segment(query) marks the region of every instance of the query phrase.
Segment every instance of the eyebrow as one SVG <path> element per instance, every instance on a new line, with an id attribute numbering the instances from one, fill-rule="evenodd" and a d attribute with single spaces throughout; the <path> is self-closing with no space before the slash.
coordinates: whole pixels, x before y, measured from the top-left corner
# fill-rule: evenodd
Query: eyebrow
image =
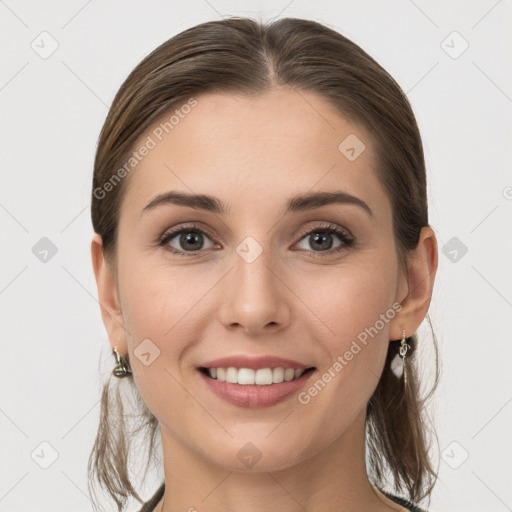
<path id="1" fill-rule="evenodd" d="M 333 191 L 331 192 L 324 192 L 308 193 L 291 198 L 285 205 L 284 214 L 291 212 L 298 212 L 321 207 L 333 204 L 348 204 L 357 206 L 363 209 L 370 217 L 374 216 L 373 212 L 366 202 L 359 198 L 343 191 Z M 218 214 L 226 214 L 230 212 L 230 207 L 215 197 L 203 194 L 191 194 L 174 191 L 170 191 L 158 195 L 142 210 L 141 215 L 159 206 L 172 204 L 210 212 Z"/>

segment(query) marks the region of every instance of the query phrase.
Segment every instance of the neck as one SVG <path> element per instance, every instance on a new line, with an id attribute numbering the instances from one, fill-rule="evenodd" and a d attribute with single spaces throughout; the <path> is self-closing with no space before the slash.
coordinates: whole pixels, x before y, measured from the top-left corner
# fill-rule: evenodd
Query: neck
<path id="1" fill-rule="evenodd" d="M 368 480 L 365 459 L 365 416 L 362 412 L 344 435 L 322 451 L 290 467 L 276 470 L 271 469 L 248 473 L 222 467 L 180 443 L 167 428 L 161 427 L 162 445 L 164 458 L 165 488 L 164 497 L 155 512 L 170 512 L 204 510 L 211 512 L 229 512 L 233 511 L 258 512 L 263 509 L 290 512 L 305 510 L 309 512 L 325 512 L 326 507 L 337 512 L 361 510 L 383 511 L 404 510 L 377 491 Z"/>

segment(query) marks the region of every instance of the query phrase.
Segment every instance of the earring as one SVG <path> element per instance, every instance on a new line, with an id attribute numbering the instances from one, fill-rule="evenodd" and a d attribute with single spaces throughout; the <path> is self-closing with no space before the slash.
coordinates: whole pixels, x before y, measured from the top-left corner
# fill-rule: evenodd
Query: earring
<path id="1" fill-rule="evenodd" d="M 113 350 L 113 352 L 116 357 L 117 363 L 116 367 L 112 370 L 113 375 L 119 378 L 125 377 L 132 373 L 130 368 L 123 356 L 120 355 L 117 350 L 117 345 Z"/>
<path id="2" fill-rule="evenodd" d="M 400 348 L 399 346 L 399 351 L 392 360 L 390 365 L 391 369 L 395 375 L 399 379 L 404 375 L 404 384 L 408 383 L 407 382 L 407 370 L 405 360 L 407 352 L 411 347 L 407 344 L 406 337 L 406 331 L 404 328 Z"/>

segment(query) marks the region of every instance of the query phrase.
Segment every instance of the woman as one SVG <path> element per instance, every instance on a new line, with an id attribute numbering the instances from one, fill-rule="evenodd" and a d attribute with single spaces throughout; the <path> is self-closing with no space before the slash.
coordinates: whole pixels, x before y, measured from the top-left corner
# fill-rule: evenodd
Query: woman
<path id="1" fill-rule="evenodd" d="M 161 439 L 165 480 L 142 511 L 203 510 L 360 511 L 421 510 L 417 503 L 430 495 L 437 475 L 430 458 L 423 406 L 415 363 L 416 331 L 428 313 L 437 266 L 437 242 L 428 221 L 425 168 L 421 138 L 409 102 L 395 81 L 362 49 L 338 33 L 316 22 L 286 18 L 264 25 L 249 19 L 233 18 L 196 25 L 165 42 L 137 65 L 118 91 L 100 135 L 94 167 L 92 207 L 94 234 L 91 250 L 102 315 L 116 362 L 113 374 L 129 383 L 140 403 L 142 421 L 135 432 L 145 429 L 151 455 L 157 431 Z M 141 500 L 129 477 L 128 455 L 133 433 L 127 431 L 119 389 L 112 395 L 107 382 L 103 391 L 101 421 L 89 466 L 91 481 L 96 478 L 122 511 L 129 496 Z"/>

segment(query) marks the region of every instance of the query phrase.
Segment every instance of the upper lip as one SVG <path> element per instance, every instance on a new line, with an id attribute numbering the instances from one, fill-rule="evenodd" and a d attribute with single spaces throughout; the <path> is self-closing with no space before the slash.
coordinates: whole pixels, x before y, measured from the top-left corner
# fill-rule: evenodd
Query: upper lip
<path id="1" fill-rule="evenodd" d="M 240 355 L 236 356 L 230 356 L 208 361 L 201 365 L 202 368 L 226 368 L 230 367 L 255 369 L 268 368 L 276 368 L 281 367 L 285 369 L 289 368 L 298 369 L 306 369 L 312 367 L 293 360 L 283 358 L 269 355 L 267 356 L 252 357 L 244 355 Z"/>

